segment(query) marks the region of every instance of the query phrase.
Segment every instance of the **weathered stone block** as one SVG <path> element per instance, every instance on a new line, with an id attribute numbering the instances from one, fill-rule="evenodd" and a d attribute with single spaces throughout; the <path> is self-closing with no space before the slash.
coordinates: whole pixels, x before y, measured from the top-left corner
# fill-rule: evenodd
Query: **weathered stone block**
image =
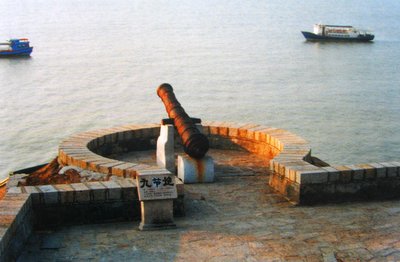
<path id="1" fill-rule="evenodd" d="M 228 136 L 231 137 L 237 137 L 239 134 L 238 127 L 230 126 L 228 129 Z"/>
<path id="2" fill-rule="evenodd" d="M 124 177 L 126 176 L 128 172 L 126 171 L 127 169 L 135 167 L 138 164 L 132 163 L 125 163 L 123 164 L 122 164 L 112 167 L 112 171 L 113 175 L 120 176 L 120 177 Z"/>
<path id="3" fill-rule="evenodd" d="M 218 135 L 218 126 L 213 124 L 214 125 L 210 125 L 208 129 L 209 129 L 209 134 L 212 135 Z"/>
<path id="4" fill-rule="evenodd" d="M 184 195 L 184 184 L 179 178 L 175 176 L 175 182 L 177 190 L 178 197 L 180 195 Z"/>
<path id="5" fill-rule="evenodd" d="M 364 168 L 365 179 L 367 180 L 371 180 L 376 179 L 376 169 L 373 167 L 367 164 L 359 164 L 355 166 L 362 168 L 363 170 Z"/>
<path id="6" fill-rule="evenodd" d="M 106 174 L 112 174 L 112 167 L 114 167 L 123 163 L 124 162 L 113 160 L 109 160 L 109 162 L 107 163 L 98 165 L 98 172 Z"/>
<path id="7" fill-rule="evenodd" d="M 264 126 L 264 128 L 258 129 L 255 133 L 255 140 L 259 142 L 259 143 L 262 142 L 266 142 L 266 137 L 267 135 L 265 131 L 269 129 L 269 128 Z"/>
<path id="8" fill-rule="evenodd" d="M 35 205 L 40 204 L 40 191 L 34 186 L 24 186 L 26 187 L 22 187 L 22 190 L 27 193 L 31 195 L 33 204 Z"/>
<path id="9" fill-rule="evenodd" d="M 91 201 L 104 201 L 106 198 L 106 187 L 99 182 L 87 182 L 86 185 L 90 190 L 90 197 Z"/>
<path id="10" fill-rule="evenodd" d="M 276 173 L 283 175 L 288 179 L 292 181 L 296 181 L 297 183 L 296 176 L 297 172 L 301 170 L 306 166 L 310 164 L 304 165 L 300 160 L 299 162 L 295 162 L 284 164 L 284 173 L 278 172 Z M 300 181 L 299 179 L 298 181 Z"/>
<path id="11" fill-rule="evenodd" d="M 111 174 L 119 176 L 124 176 L 125 172 L 125 169 L 131 167 L 135 165 L 129 165 L 131 164 L 121 161 L 115 161 L 114 163 L 104 164 L 103 167 L 107 166 L 108 168 L 109 166 Z"/>
<path id="12" fill-rule="evenodd" d="M 137 168 L 138 164 L 134 164 L 136 165 L 130 168 L 125 169 L 125 177 L 127 178 L 132 177 L 130 178 L 135 178 L 137 174 Z"/>
<path id="13" fill-rule="evenodd" d="M 122 189 L 120 185 L 114 181 L 102 181 L 104 182 L 100 182 L 107 188 L 107 199 L 110 200 L 117 200 L 121 199 Z"/>
<path id="14" fill-rule="evenodd" d="M 12 187 L 8 188 L 7 193 L 12 194 L 18 194 L 22 193 L 22 191 L 21 187 L 13 186 L 15 187 Z"/>
<path id="15" fill-rule="evenodd" d="M 43 193 L 42 196 L 43 196 L 44 204 L 54 204 L 58 203 L 58 192 L 56 188 L 55 188 L 51 185 L 41 185 L 43 186 L 38 186 L 39 190 Z"/>
<path id="16" fill-rule="evenodd" d="M 345 166 L 334 166 L 334 168 L 338 170 L 340 172 L 339 181 L 339 182 L 343 183 L 347 183 L 351 182 L 352 178 L 352 170 L 349 168 Z"/>
<path id="17" fill-rule="evenodd" d="M 74 189 L 68 184 L 59 184 L 53 186 L 58 190 L 60 199 L 60 203 L 63 204 L 68 203 L 72 203 L 74 200 Z"/>
<path id="18" fill-rule="evenodd" d="M 386 166 L 386 173 L 387 177 L 396 177 L 397 175 L 397 169 L 398 167 L 394 164 L 390 162 L 385 162 L 381 163 L 378 163 L 384 166 L 385 168 Z"/>
<path id="19" fill-rule="evenodd" d="M 327 167 L 320 167 L 324 170 L 328 172 L 328 182 L 331 183 L 337 182 L 339 180 L 340 172 L 336 169 L 333 167 L 329 166 Z"/>
<path id="20" fill-rule="evenodd" d="M 227 126 L 220 126 L 218 132 L 220 136 L 228 136 L 229 130 Z"/>
<path id="21" fill-rule="evenodd" d="M 201 159 L 194 159 L 185 154 L 183 155 L 178 155 L 178 164 L 177 171 L 179 180 L 180 179 L 185 183 L 205 183 L 214 182 L 214 161 L 210 156 L 206 156 Z"/>
<path id="22" fill-rule="evenodd" d="M 131 200 L 138 199 L 137 192 L 136 184 L 131 181 L 133 180 L 129 179 L 125 179 L 116 181 L 121 187 L 121 191 L 122 197 L 124 200 Z"/>
<path id="23" fill-rule="evenodd" d="M 398 176 L 400 176 L 400 162 L 395 161 L 391 161 L 393 162 L 389 162 L 391 163 L 397 167 L 396 170 L 397 177 Z"/>
<path id="24" fill-rule="evenodd" d="M 300 184 L 314 184 L 327 183 L 328 179 L 328 172 L 321 170 L 318 171 L 316 170 L 312 171 L 297 171 L 296 174 L 296 182 Z"/>
<path id="25" fill-rule="evenodd" d="M 88 187 L 85 184 L 81 183 L 72 183 L 71 186 L 74 190 L 74 202 L 90 202 L 90 191 Z"/>
<path id="26" fill-rule="evenodd" d="M 173 173 L 175 173 L 175 157 L 174 142 L 175 144 L 174 137 L 174 126 L 172 125 L 162 125 L 160 131 L 160 135 L 157 141 L 157 165 L 166 169 Z"/>
<path id="27" fill-rule="evenodd" d="M 364 169 L 361 168 L 356 166 L 357 165 L 346 165 L 346 167 L 350 168 L 352 172 L 352 179 L 356 181 L 363 180 L 364 178 Z"/>
<path id="28" fill-rule="evenodd" d="M 375 168 L 377 177 L 378 179 L 381 178 L 386 178 L 386 167 L 378 163 L 369 163 L 369 165 Z"/>
<path id="29" fill-rule="evenodd" d="M 173 199 L 166 199 L 164 200 L 141 201 L 141 222 L 139 226 L 139 230 L 153 230 L 164 229 L 175 228 L 176 226 L 173 220 Z"/>

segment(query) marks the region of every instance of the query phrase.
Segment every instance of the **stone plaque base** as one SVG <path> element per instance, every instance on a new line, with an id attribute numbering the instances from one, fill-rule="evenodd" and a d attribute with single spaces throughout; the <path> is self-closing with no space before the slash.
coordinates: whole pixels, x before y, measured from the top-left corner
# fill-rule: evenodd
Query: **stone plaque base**
<path id="1" fill-rule="evenodd" d="M 200 159 L 196 159 L 192 158 L 185 154 L 186 155 L 178 155 L 178 165 L 177 170 L 179 180 L 180 179 L 185 183 L 207 183 L 214 182 L 214 163 L 213 159 L 209 156 L 205 156 L 204 158 Z"/>
<path id="2" fill-rule="evenodd" d="M 155 230 L 176 228 L 176 224 L 173 221 L 173 199 L 167 199 L 165 200 L 153 200 L 141 201 L 141 222 L 138 229 L 144 231 L 149 230 Z"/>

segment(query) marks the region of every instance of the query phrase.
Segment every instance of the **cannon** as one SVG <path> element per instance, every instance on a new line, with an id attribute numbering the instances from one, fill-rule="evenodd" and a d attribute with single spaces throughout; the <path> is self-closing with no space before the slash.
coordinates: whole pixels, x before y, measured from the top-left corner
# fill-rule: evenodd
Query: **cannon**
<path id="1" fill-rule="evenodd" d="M 200 159 L 204 157 L 207 152 L 209 148 L 209 142 L 207 137 L 198 130 L 193 121 L 187 114 L 180 104 L 176 98 L 171 85 L 164 83 L 157 88 L 157 94 L 161 99 L 164 104 L 169 117 L 173 120 L 174 125 L 181 139 L 183 144 L 184 152 L 193 158 Z"/>

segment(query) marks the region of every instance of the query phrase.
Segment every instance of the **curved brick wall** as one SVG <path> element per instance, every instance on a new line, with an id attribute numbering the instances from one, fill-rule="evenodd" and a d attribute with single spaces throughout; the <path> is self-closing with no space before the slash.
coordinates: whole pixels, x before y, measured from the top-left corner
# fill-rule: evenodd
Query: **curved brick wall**
<path id="1" fill-rule="evenodd" d="M 253 124 L 234 124 L 223 122 L 203 122 L 203 132 L 210 138 L 210 146 L 214 148 L 244 150 L 266 157 L 270 159 L 270 186 L 294 202 L 303 204 L 310 203 L 333 201 L 345 201 L 353 199 L 374 199 L 400 197 L 400 162 L 375 163 L 339 166 L 317 166 L 312 164 L 314 159 L 311 155 L 311 150 L 307 141 L 285 130 Z M 98 172 L 122 176 L 135 177 L 138 171 L 145 170 L 158 169 L 158 167 L 135 163 L 124 162 L 112 159 L 113 155 L 134 150 L 155 149 L 161 125 L 155 124 L 147 125 L 130 125 L 82 133 L 73 136 L 62 142 L 59 148 L 59 158 L 62 164 L 76 166 Z"/>
<path id="2" fill-rule="evenodd" d="M 130 176 L 135 177 L 137 172 L 146 169 L 158 168 L 138 163 L 132 163 L 124 162 L 112 159 L 112 155 L 118 153 L 144 149 L 155 148 L 157 136 L 159 135 L 160 125 L 156 124 L 148 124 L 146 125 L 130 125 L 81 133 L 72 136 L 63 141 L 59 147 L 59 159 L 62 164 L 67 165 L 72 165 L 98 172 L 121 176 Z M 271 159 L 278 155 L 281 162 L 289 160 L 298 161 L 303 166 L 309 166 L 311 169 L 313 166 L 303 160 L 310 156 L 310 148 L 308 143 L 303 139 L 285 130 L 253 124 L 235 124 L 216 122 L 205 122 L 203 125 L 203 131 L 210 139 L 211 148 L 232 149 L 244 150 L 267 157 Z"/>
<path id="3" fill-rule="evenodd" d="M 130 125 L 86 132 L 74 135 L 66 139 L 60 144 L 58 157 L 60 162 L 65 165 L 72 165 L 93 171 L 121 176 L 136 176 L 136 172 L 142 169 L 148 169 L 152 167 L 145 165 L 118 161 L 103 155 L 110 155 L 119 151 L 128 151 L 129 148 L 122 148 L 124 144 L 128 145 L 133 144 L 137 140 L 139 145 L 143 141 L 149 141 L 152 139 L 156 139 L 159 133 L 159 125 L 155 124 L 147 124 L 145 125 Z"/>
<path id="4" fill-rule="evenodd" d="M 223 122 L 205 122 L 203 128 L 204 133 L 209 137 L 212 148 L 244 150 L 266 157 L 270 159 L 270 176 L 269 185 L 280 193 L 296 203 L 304 204 L 337 201 L 381 199 L 400 198 L 400 162 L 389 162 L 334 166 L 319 166 L 313 165 L 314 161 L 309 144 L 303 139 L 285 130 L 252 124 L 234 124 Z M 157 172 L 159 167 L 136 163 L 124 162 L 113 159 L 113 155 L 136 150 L 155 149 L 160 129 L 160 124 L 148 124 L 144 125 L 130 125 L 81 133 L 72 136 L 62 142 L 59 147 L 59 161 L 65 165 L 72 165 L 97 172 L 128 177 L 135 177 L 137 173 L 144 170 Z M 0 180 L 0 189 L 4 189 L 4 183 L 8 181 L 8 176 Z"/>

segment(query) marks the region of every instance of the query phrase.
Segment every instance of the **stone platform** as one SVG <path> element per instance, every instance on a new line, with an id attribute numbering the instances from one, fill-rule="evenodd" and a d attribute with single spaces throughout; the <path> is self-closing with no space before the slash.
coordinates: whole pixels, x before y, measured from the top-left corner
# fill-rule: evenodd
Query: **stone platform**
<path id="1" fill-rule="evenodd" d="M 133 230 L 138 227 L 136 222 L 117 224 L 112 224 L 119 232 L 116 236 L 111 227 L 105 225 L 80 227 L 78 231 L 86 232 L 95 239 L 88 244 L 83 241 L 76 250 L 76 227 L 65 227 L 69 219 L 63 220 L 64 214 L 76 217 L 72 211 L 82 214 L 94 213 L 94 218 L 106 218 L 117 210 L 115 219 L 124 214 L 125 204 L 132 207 L 132 201 L 138 203 L 136 196 L 127 192 L 136 191 L 134 183 L 124 180 L 135 178 L 138 172 L 156 170 L 155 147 L 160 128 L 158 124 L 140 125 L 131 125 L 83 133 L 72 136 L 61 143 L 58 158 L 63 165 L 70 165 L 112 176 L 119 176 L 125 182 L 115 184 L 111 181 L 83 183 L 76 185 L 44 185 L 32 187 L 10 187 L 4 199 L 0 201 L 0 261 L 9 253 L 8 258 L 20 254 L 20 248 L 32 230 L 38 229 L 37 221 L 59 221 L 60 231 L 51 231 L 50 238 L 61 231 L 66 244 L 57 248 L 64 248 L 61 260 L 68 261 L 93 259 L 100 260 L 112 254 L 120 255 L 125 261 L 144 256 L 164 261 L 167 256 L 171 260 L 226 260 L 309 260 L 346 261 L 354 259 L 367 260 L 372 258 L 398 260 L 400 207 L 398 201 L 360 203 L 294 208 L 299 204 L 328 203 L 332 201 L 366 200 L 398 198 L 400 194 L 400 162 L 331 166 L 312 156 L 309 144 L 303 139 L 285 130 L 252 124 L 233 124 L 217 122 L 204 122 L 204 132 L 209 138 L 211 148 L 224 151 L 216 160 L 216 183 L 205 185 L 181 185 L 180 207 L 185 200 L 187 218 L 177 218 L 178 230 L 165 233 L 142 235 Z M 60 260 L 45 246 L 39 246 L 35 252 L 35 244 L 27 247 L 21 258 L 22 262 L 33 254 L 45 261 Z M 47 237 L 39 233 L 31 237 L 47 243 Z M 124 159 L 130 151 L 138 153 L 134 159 Z M 81 219 L 73 222 L 89 222 Z M 85 245 L 97 247 L 85 249 Z M 153 153 L 148 157 L 144 151 Z M 125 201 L 128 195 L 133 197 Z M 58 212 L 59 207 L 64 213 Z"/>
<path id="2" fill-rule="evenodd" d="M 186 217 L 175 218 L 177 229 L 152 232 L 142 232 L 137 230 L 140 221 L 74 226 L 62 226 L 34 232 L 18 261 L 396 261 L 400 260 L 400 201 L 358 202 L 318 206 L 295 206 L 267 185 L 269 180 L 268 161 L 256 155 L 243 152 L 212 149 L 210 153 L 216 162 L 216 183 L 185 185 L 185 201 Z M 155 151 L 147 151 L 143 153 L 123 155 L 119 160 L 140 159 L 148 162 L 155 161 Z"/>
<path id="3" fill-rule="evenodd" d="M 203 131 L 210 141 L 211 148 L 227 149 L 247 151 L 265 158 L 271 159 L 270 168 L 272 174 L 269 185 L 290 200 L 298 204 L 310 204 L 365 199 L 369 200 L 382 199 L 400 198 L 400 162 L 371 163 L 331 166 L 325 162 L 323 166 L 315 164 L 309 143 L 302 138 L 286 130 L 263 126 L 255 124 L 238 124 L 222 122 L 203 122 Z M 160 132 L 160 125 L 156 124 L 130 125 L 95 131 L 87 132 L 75 135 L 62 142 L 59 148 L 59 158 L 62 164 L 77 166 L 81 168 L 110 175 L 135 177 L 137 172 L 151 168 L 153 166 L 140 163 L 125 162 L 113 159 L 113 156 L 124 152 L 135 151 L 146 148 L 155 148 L 156 140 Z"/>

